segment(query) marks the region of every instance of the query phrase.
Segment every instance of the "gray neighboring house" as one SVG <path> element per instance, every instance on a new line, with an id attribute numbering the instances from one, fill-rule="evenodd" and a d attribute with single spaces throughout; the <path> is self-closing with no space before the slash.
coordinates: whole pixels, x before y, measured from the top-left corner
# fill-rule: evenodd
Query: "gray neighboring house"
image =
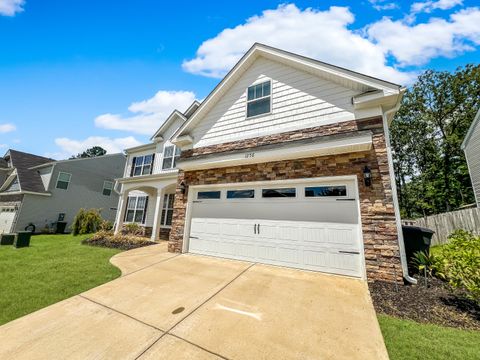
<path id="1" fill-rule="evenodd" d="M 476 202 L 478 208 L 480 205 L 480 109 L 479 109 L 466 135 L 461 147 L 464 150 L 469 171 Z"/>
<path id="2" fill-rule="evenodd" d="M 58 161 L 51 159 L 10 149 L 0 161 L 0 227 L 0 233 L 23 231 L 30 224 L 35 225 L 35 232 L 39 232 L 46 227 L 52 228 L 57 221 L 67 221 L 67 230 L 72 223 L 73 219 L 80 208 L 97 208 L 102 209 L 102 217 L 114 222 L 119 197 L 114 188 L 115 184 L 115 178 L 122 176 L 125 165 L 125 156 L 121 154 L 115 154 L 92 158 L 71 159 Z"/>

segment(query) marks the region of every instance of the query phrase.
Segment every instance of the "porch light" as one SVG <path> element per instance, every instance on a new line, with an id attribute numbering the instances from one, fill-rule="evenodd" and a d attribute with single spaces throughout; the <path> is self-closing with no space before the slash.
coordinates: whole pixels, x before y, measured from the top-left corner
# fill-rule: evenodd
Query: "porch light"
<path id="1" fill-rule="evenodd" d="M 179 185 L 180 190 L 183 195 L 186 193 L 187 186 L 186 185 L 184 181 L 181 181 L 181 183 Z"/>
<path id="2" fill-rule="evenodd" d="M 363 170 L 364 183 L 366 187 L 371 186 L 371 169 L 367 166 L 365 166 Z"/>

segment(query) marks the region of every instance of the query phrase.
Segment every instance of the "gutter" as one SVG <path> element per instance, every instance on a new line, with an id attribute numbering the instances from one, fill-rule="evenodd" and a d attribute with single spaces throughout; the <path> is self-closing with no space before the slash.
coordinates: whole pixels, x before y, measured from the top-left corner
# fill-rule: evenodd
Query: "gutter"
<path id="1" fill-rule="evenodd" d="M 395 113 L 400 107 L 400 105 L 401 95 L 396 105 L 391 109 L 384 112 L 382 116 L 386 143 L 387 147 L 387 154 L 389 166 L 390 180 L 391 184 L 395 215 L 397 226 L 397 230 L 398 242 L 400 253 L 400 257 L 404 279 L 411 284 L 417 284 L 417 280 L 412 277 L 408 274 L 408 268 L 403 236 L 400 212 L 399 208 L 393 163 L 393 159 L 391 150 L 389 129 L 388 124 L 388 115 L 391 113 Z M 403 88 L 401 94 L 402 96 L 405 88 Z"/>

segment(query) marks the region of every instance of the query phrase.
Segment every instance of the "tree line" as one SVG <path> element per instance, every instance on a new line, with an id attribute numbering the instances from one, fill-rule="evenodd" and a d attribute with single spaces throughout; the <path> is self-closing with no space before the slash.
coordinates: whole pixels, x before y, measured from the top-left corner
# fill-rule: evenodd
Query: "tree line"
<path id="1" fill-rule="evenodd" d="M 391 139 L 397 188 L 402 217 L 412 218 L 451 211 L 474 202 L 474 196 L 465 158 L 461 144 L 480 106 L 480 65 L 469 64 L 453 72 L 429 70 L 420 75 L 418 79 L 405 93 L 402 104 L 391 126 Z"/>

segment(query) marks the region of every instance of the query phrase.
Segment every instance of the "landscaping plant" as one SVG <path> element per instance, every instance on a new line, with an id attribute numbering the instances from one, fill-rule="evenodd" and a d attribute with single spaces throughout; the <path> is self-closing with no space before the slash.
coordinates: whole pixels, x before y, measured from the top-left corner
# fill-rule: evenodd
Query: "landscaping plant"
<path id="1" fill-rule="evenodd" d="M 102 224 L 103 220 L 98 209 L 88 209 L 88 210 L 81 208 L 75 217 L 72 225 L 72 229 L 73 235 L 86 234 L 95 233 L 99 229 L 101 224 Z"/>
<path id="2" fill-rule="evenodd" d="M 91 237 L 81 242 L 86 245 L 98 246 L 126 250 L 152 245 L 156 244 L 155 243 L 146 238 L 133 235 L 125 234 L 119 234 L 115 235 L 110 231 L 99 231 Z"/>
<path id="3" fill-rule="evenodd" d="M 435 273 L 437 276 L 441 276 L 439 271 L 438 260 L 436 256 L 433 253 L 425 251 L 426 252 L 421 251 L 414 253 L 413 257 L 412 262 L 417 269 L 418 269 L 421 274 L 425 273 L 426 275 L 432 277 Z"/>
<path id="4" fill-rule="evenodd" d="M 449 242 L 441 248 L 438 254 L 438 260 L 437 265 L 439 269 L 439 273 L 445 278 L 454 289 L 460 289 L 466 292 L 467 297 L 475 301 L 480 305 L 480 236 L 476 236 L 470 232 L 462 230 L 457 230 L 449 236 Z"/>

